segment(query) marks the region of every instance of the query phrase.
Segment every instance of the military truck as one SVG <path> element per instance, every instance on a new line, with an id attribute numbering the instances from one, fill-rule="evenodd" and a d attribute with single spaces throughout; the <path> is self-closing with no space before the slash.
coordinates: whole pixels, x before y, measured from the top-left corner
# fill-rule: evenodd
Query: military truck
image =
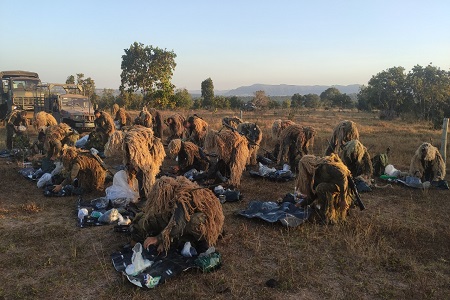
<path id="1" fill-rule="evenodd" d="M 41 111 L 45 111 L 52 114 L 58 122 L 64 122 L 79 132 L 90 131 L 95 127 L 94 122 L 95 118 L 94 114 L 94 110 L 88 96 L 84 95 L 83 89 L 82 85 L 72 84 L 67 84 L 50 83 L 39 85 L 38 88 L 44 96 L 35 106 L 35 112 Z"/>
<path id="2" fill-rule="evenodd" d="M 1 71 L 0 74 L 1 85 L 0 90 L 0 120 L 4 120 L 7 114 L 8 113 L 15 110 L 23 110 L 27 111 L 27 118 L 30 124 L 33 117 L 35 103 L 39 101 L 43 96 L 37 87 L 41 84 L 38 74 L 34 72 L 15 70 L 17 71 Z"/>

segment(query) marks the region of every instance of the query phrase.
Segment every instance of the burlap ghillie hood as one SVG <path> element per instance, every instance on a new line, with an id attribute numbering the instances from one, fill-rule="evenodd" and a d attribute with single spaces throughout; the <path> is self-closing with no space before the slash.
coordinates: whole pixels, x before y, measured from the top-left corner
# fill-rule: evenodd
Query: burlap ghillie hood
<path id="1" fill-rule="evenodd" d="M 33 123 L 35 129 L 38 130 L 44 130 L 48 127 L 50 126 L 57 125 L 58 124 L 56 119 L 50 114 L 44 111 L 39 111 L 35 116 Z"/>
<path id="2" fill-rule="evenodd" d="M 348 179 L 351 173 L 335 153 L 330 156 L 324 157 L 317 157 L 310 155 L 303 156 L 299 164 L 299 173 L 297 178 L 296 185 L 300 192 L 307 195 L 307 200 L 313 202 L 320 207 L 319 210 L 325 217 L 325 221 L 329 223 L 338 223 L 346 219 L 348 209 L 353 204 L 353 193 L 348 186 Z"/>
<path id="3" fill-rule="evenodd" d="M 103 191 L 105 178 L 106 178 L 106 171 L 94 157 L 88 152 L 82 152 L 74 147 L 69 147 L 65 146 L 62 151 L 62 161 L 64 168 L 65 172 L 70 172 L 72 167 L 75 163 L 79 164 L 80 168 L 79 172 L 77 176 L 81 186 L 88 191 L 96 190 L 97 191 Z"/>
<path id="4" fill-rule="evenodd" d="M 169 136 L 168 137 L 167 142 L 169 142 L 173 139 L 179 139 L 184 138 L 185 133 L 185 129 L 183 124 L 185 120 L 185 117 L 180 114 L 176 113 L 168 117 L 164 122 L 168 127 L 169 132 Z"/>
<path id="5" fill-rule="evenodd" d="M 74 146 L 76 141 L 78 138 L 78 133 L 73 130 L 70 126 L 65 123 L 61 123 L 59 124 L 50 126 L 45 130 L 45 134 L 44 149 L 49 152 L 50 146 L 50 142 L 59 141 L 63 144 L 67 144 L 70 146 Z"/>
<path id="6" fill-rule="evenodd" d="M 361 175 L 364 175 L 370 178 L 373 172 L 373 168 L 370 155 L 368 152 L 366 147 L 358 140 L 352 140 L 344 144 L 344 145 L 339 152 L 339 156 L 343 162 L 348 168 L 351 172 L 353 177 L 357 177 Z"/>
<path id="7" fill-rule="evenodd" d="M 240 117 L 234 116 L 232 117 L 224 117 L 222 120 L 222 124 L 233 128 L 236 129 L 237 129 L 238 125 L 244 122 L 239 118 Z"/>
<path id="8" fill-rule="evenodd" d="M 138 125 L 134 125 L 129 131 L 125 132 L 123 139 L 123 163 L 130 166 L 136 170 L 141 170 L 143 173 L 143 187 L 146 197 L 148 197 L 150 188 L 154 184 L 156 176 L 159 172 L 162 164 L 166 155 L 161 140 L 153 135 L 152 129 Z"/>
<path id="9" fill-rule="evenodd" d="M 243 122 L 238 125 L 237 130 L 240 134 L 245 136 L 247 138 L 249 150 L 249 156 L 246 164 L 253 165 L 257 165 L 257 155 L 263 136 L 262 132 L 260 128 L 257 124 L 248 122 Z"/>
<path id="10" fill-rule="evenodd" d="M 422 143 L 419 147 L 415 152 L 414 156 L 412 157 L 409 172 L 410 176 L 414 176 L 420 178 L 422 182 L 427 181 L 437 181 L 444 180 L 446 174 L 446 170 L 445 163 L 438 149 L 429 143 Z"/>
<path id="11" fill-rule="evenodd" d="M 337 124 L 333 132 L 327 149 L 325 155 L 329 155 L 332 153 L 338 153 L 339 149 L 346 143 L 351 140 L 359 140 L 359 132 L 356 123 L 352 121 L 348 120 L 344 120 Z"/>
<path id="12" fill-rule="evenodd" d="M 284 120 L 278 119 L 273 122 L 271 130 L 272 136 L 272 140 L 277 141 L 279 140 L 280 135 L 283 130 L 291 125 L 293 125 L 296 123 L 290 120 Z"/>
<path id="13" fill-rule="evenodd" d="M 211 190 L 204 188 L 182 176 L 174 178 L 163 176 L 155 182 L 150 191 L 144 210 L 146 217 L 158 214 L 172 213 L 172 217 L 168 224 L 162 233 L 164 250 L 168 250 L 171 244 L 170 235 L 172 228 L 176 225 L 173 217 L 175 210 L 178 206 L 182 206 L 187 223 L 193 214 L 200 212 L 206 215 L 206 220 L 199 229 L 205 239 L 209 245 L 215 245 L 219 237 L 223 230 L 224 216 L 221 204 Z"/>
<path id="14" fill-rule="evenodd" d="M 192 165 L 194 163 L 194 159 L 197 158 L 201 160 L 203 158 L 200 154 L 200 148 L 196 145 L 191 142 L 184 142 L 180 139 L 174 139 L 169 143 L 168 148 L 169 156 L 173 159 L 175 159 L 178 155 L 181 150 L 182 146 L 183 147 L 185 152 L 186 152 L 188 161 L 187 162 L 188 165 Z"/>
<path id="15" fill-rule="evenodd" d="M 205 139 L 205 147 L 204 145 L 205 152 L 210 154 L 214 153 L 218 155 L 218 159 L 222 160 L 229 166 L 231 174 L 229 181 L 231 185 L 238 187 L 249 156 L 249 152 L 247 139 L 234 131 L 224 130 L 220 132 L 210 129 Z"/>

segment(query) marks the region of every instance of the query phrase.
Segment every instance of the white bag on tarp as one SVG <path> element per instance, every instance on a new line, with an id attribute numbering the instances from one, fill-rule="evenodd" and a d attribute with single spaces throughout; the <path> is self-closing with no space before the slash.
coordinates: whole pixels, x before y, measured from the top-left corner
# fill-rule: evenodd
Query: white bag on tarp
<path id="1" fill-rule="evenodd" d="M 87 142 L 89 138 L 89 136 L 87 133 L 86 135 L 79 139 L 75 142 L 75 146 L 78 148 L 80 148 L 84 147 Z"/>
<path id="2" fill-rule="evenodd" d="M 52 174 L 48 173 L 46 173 L 42 175 L 37 182 L 37 186 L 38 188 L 42 188 L 48 184 L 51 184 L 52 182 Z"/>
<path id="3" fill-rule="evenodd" d="M 134 179 L 131 185 L 128 182 L 128 176 L 127 171 L 121 170 L 116 173 L 113 178 L 113 185 L 105 189 L 107 199 L 112 200 L 121 198 L 125 198 L 134 203 L 138 201 L 139 196 L 138 189 L 138 184 L 137 179 Z"/>

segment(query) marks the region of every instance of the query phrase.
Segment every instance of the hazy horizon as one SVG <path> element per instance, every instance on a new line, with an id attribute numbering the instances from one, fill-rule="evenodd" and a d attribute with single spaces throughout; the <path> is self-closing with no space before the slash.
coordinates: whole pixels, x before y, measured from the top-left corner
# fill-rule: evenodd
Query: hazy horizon
<path id="1" fill-rule="evenodd" d="M 175 51 L 177 64 L 172 81 L 179 89 L 200 90 L 202 81 L 211 77 L 216 90 L 228 90 L 257 83 L 275 85 L 279 84 L 298 85 L 335 85 L 366 84 L 372 76 L 390 67 L 401 66 L 408 72 L 414 66 L 431 64 L 445 70 L 450 70 L 450 41 L 448 37 L 450 1 L 376 1 L 372 2 L 350 1 L 280 1 L 265 3 L 258 1 L 228 1 L 224 3 L 212 3 L 208 1 L 174 1 L 167 3 L 152 1 L 79 1 L 69 6 L 46 0 L 38 1 L 25 0 L 18 2 L 2 2 L 1 35 L 0 70 L 25 70 L 38 72 L 44 82 L 64 82 L 68 76 L 80 73 L 95 80 L 97 88 L 119 88 L 122 54 L 135 42 Z"/>

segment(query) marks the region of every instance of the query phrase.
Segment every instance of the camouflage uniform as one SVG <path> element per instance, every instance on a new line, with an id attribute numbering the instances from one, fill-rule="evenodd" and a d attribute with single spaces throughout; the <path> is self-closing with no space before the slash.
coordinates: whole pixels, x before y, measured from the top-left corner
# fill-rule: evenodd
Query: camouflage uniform
<path id="1" fill-rule="evenodd" d="M 23 133 L 17 130 L 18 125 L 19 126 L 23 126 L 27 127 L 27 122 L 26 117 L 22 115 L 23 111 L 13 111 L 7 116 L 6 133 L 6 145 L 8 150 L 11 150 L 13 146 L 13 139 L 14 135 L 19 136 L 23 135 Z M 20 139 L 20 137 L 17 138 Z"/>
<path id="2" fill-rule="evenodd" d="M 139 213 L 134 219 L 130 230 L 132 239 L 137 242 L 142 242 L 149 236 L 156 236 L 159 244 L 163 243 L 163 238 L 161 233 L 171 220 L 173 218 L 176 224 L 172 229 L 169 235 L 171 239 L 178 240 L 183 236 L 188 236 L 194 238 L 191 240 L 199 241 L 203 240 L 202 232 L 199 229 L 206 219 L 206 215 L 200 212 L 195 213 L 191 216 L 189 221 L 186 220 L 182 206 L 178 206 L 173 215 L 171 213 L 161 214 L 156 214 L 145 217 L 143 213 Z"/>
<path id="3" fill-rule="evenodd" d="M 100 151 L 104 151 L 104 147 L 112 133 L 115 131 L 115 126 L 113 121 L 111 117 L 108 113 L 104 112 L 100 112 L 100 116 L 94 120 L 95 127 L 94 134 L 90 133 L 89 140 L 94 139 L 94 140 L 87 144 L 92 146 L 94 144 L 98 147 L 93 147 Z"/>

